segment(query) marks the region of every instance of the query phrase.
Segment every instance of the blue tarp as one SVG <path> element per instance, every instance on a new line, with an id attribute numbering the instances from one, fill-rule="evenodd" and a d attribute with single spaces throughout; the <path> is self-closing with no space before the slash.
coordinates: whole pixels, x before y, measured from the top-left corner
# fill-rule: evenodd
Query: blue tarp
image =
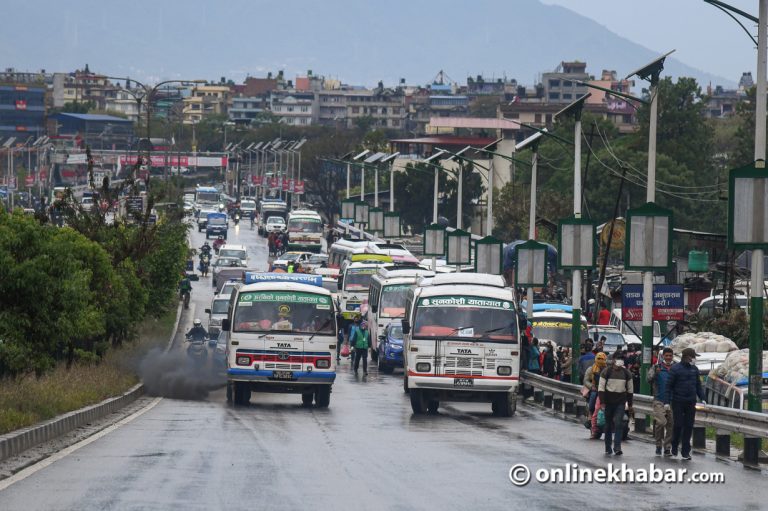
<path id="1" fill-rule="evenodd" d="M 526 242 L 528 240 L 516 240 L 504 246 L 503 253 L 503 269 L 505 272 L 514 268 L 514 260 L 516 253 L 516 247 L 521 244 Z M 556 271 L 557 267 L 558 252 L 556 248 L 550 244 L 544 243 L 547 247 L 547 260 L 550 273 Z"/>

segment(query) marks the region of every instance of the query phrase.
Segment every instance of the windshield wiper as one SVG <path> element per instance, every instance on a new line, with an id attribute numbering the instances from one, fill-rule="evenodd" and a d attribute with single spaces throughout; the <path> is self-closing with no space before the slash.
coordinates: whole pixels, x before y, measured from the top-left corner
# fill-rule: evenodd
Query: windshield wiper
<path id="1" fill-rule="evenodd" d="M 334 318 L 332 317 L 330 318 L 329 318 L 312 334 L 308 340 L 309 341 L 311 341 L 316 334 L 320 331 L 324 329 Z"/>
<path id="2" fill-rule="evenodd" d="M 481 335 L 485 335 L 491 333 L 497 332 L 508 328 L 510 327 L 504 326 L 502 327 L 500 327 L 484 331 Z"/>

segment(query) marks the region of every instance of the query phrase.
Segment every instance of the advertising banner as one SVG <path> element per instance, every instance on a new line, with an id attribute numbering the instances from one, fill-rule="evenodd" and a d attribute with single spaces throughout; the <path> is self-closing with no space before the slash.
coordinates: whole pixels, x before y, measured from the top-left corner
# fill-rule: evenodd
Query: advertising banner
<path id="1" fill-rule="evenodd" d="M 684 306 L 683 285 L 669 284 L 654 284 L 653 289 L 653 321 L 661 321 L 680 320 L 684 319 Z M 622 321 L 642 321 L 643 289 L 643 284 L 623 284 L 622 289 Z"/>

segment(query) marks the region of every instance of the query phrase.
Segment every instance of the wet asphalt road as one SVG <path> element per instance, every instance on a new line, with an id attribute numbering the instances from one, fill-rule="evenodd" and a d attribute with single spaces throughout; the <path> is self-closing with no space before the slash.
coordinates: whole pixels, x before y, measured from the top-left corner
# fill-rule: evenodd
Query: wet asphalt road
<path id="1" fill-rule="evenodd" d="M 288 510 L 447 509 L 767 509 L 766 475 L 705 454 L 695 455 L 693 462 L 655 458 L 652 445 L 637 440 L 626 443 L 623 458 L 605 458 L 602 442 L 590 441 L 583 426 L 556 418 L 539 408 L 522 405 L 512 419 L 494 418 L 489 405 L 457 404 L 442 408 L 437 416 L 412 416 L 408 398 L 402 391 L 402 372 L 381 376 L 374 368 L 368 377 L 355 377 L 346 360 L 342 361 L 328 410 L 301 408 L 299 395 L 253 394 L 249 407 L 233 407 L 226 403 L 223 389 L 216 390 L 200 401 L 166 399 L 133 420 L 0 492 L 0 510 L 55 510 L 156 509 L 207 510 L 230 509 Z M 661 467 L 724 473 L 726 482 L 720 485 L 666 484 L 541 484 L 533 481 L 526 487 L 514 487 L 508 480 L 510 466 L 525 462 L 532 470 L 579 462 L 581 467 L 604 468 L 611 462 L 647 469 L 652 462 Z M 266 251 L 263 240 L 247 229 L 230 238 L 247 242 L 253 262 L 266 266 Z M 201 312 L 211 297 L 210 285 L 202 281 L 194 284 L 193 306 Z M 189 328 L 195 310 L 183 317 L 182 329 Z M 198 247 L 203 239 L 194 231 L 192 237 Z"/>

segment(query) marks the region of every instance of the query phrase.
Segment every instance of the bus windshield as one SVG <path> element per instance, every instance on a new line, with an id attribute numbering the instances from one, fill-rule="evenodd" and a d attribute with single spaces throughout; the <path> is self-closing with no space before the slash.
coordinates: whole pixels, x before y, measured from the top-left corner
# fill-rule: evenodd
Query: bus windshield
<path id="1" fill-rule="evenodd" d="M 515 310 L 512 302 L 500 299 L 470 296 L 438 296 L 419 299 L 413 327 L 413 339 L 454 338 L 472 340 L 482 339 L 499 342 L 517 343 L 517 331 Z"/>
<path id="2" fill-rule="evenodd" d="M 550 341 L 559 346 L 571 346 L 572 342 L 572 322 L 564 318 L 549 318 L 535 317 L 531 320 L 533 331 L 533 335 L 541 342 L 546 341 Z M 584 340 L 587 336 L 587 328 L 582 324 L 580 338 Z"/>
<path id="3" fill-rule="evenodd" d="M 196 198 L 195 198 L 198 203 L 219 203 L 219 192 L 215 191 L 204 191 L 198 190 L 196 193 Z"/>
<path id="4" fill-rule="evenodd" d="M 372 277 L 376 270 L 375 268 L 362 268 L 356 269 L 348 269 L 343 280 L 345 291 L 365 291 L 369 289 Z"/>
<path id="5" fill-rule="evenodd" d="M 302 218 L 304 219 L 293 219 L 289 221 L 288 226 L 288 231 L 291 232 L 314 233 L 322 233 L 322 223 L 317 219 Z"/>
<path id="6" fill-rule="evenodd" d="M 244 292 L 239 295 L 232 325 L 234 332 L 272 332 L 304 334 L 334 335 L 335 324 L 331 296 L 303 292 L 285 291 L 260 291 L 258 292 Z"/>
<path id="7" fill-rule="evenodd" d="M 399 284 L 395 285 L 383 286 L 379 307 L 380 311 L 380 317 L 385 318 L 392 318 L 403 317 L 405 312 L 405 306 L 407 294 L 411 286 L 407 284 Z"/>

